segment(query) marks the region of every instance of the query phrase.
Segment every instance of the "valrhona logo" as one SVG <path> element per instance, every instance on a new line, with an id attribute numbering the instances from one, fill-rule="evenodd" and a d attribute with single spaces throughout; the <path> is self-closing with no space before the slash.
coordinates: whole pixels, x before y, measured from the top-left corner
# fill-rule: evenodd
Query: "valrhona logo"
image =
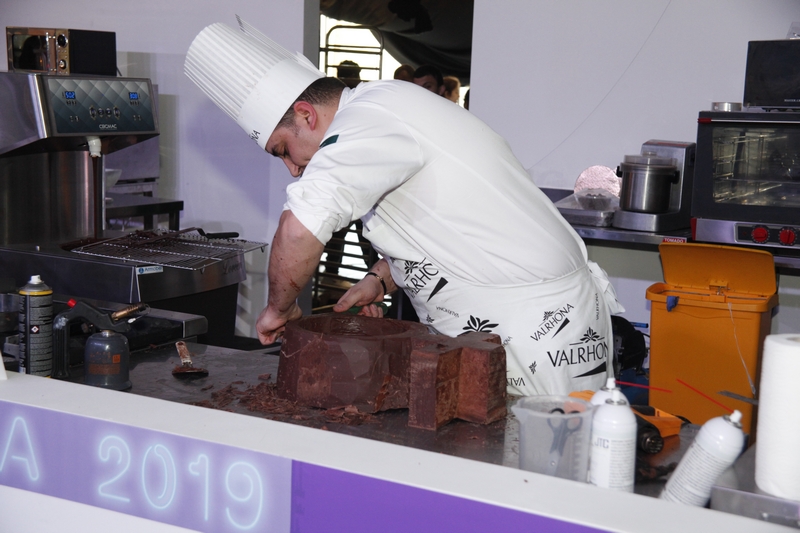
<path id="1" fill-rule="evenodd" d="M 404 281 L 407 294 L 413 298 L 431 282 L 432 282 L 439 273 L 438 268 L 424 258 L 422 261 L 405 261 L 404 270 L 405 277 Z M 441 277 L 438 281 L 428 297 L 427 301 L 434 297 L 448 282 L 445 278 Z"/>
<path id="2" fill-rule="evenodd" d="M 552 337 L 558 335 L 569 323 L 568 313 L 575 308 L 570 304 L 566 305 L 553 311 L 545 311 L 542 323 L 538 326 L 537 330 L 530 337 L 536 341 L 543 339 L 553 332 Z"/>
<path id="3" fill-rule="evenodd" d="M 491 332 L 500 324 L 492 323 L 488 320 L 482 320 L 478 318 L 471 315 L 466 326 L 462 328 L 465 332 L 475 331 L 473 332 Z"/>
<path id="4" fill-rule="evenodd" d="M 601 373 L 605 371 L 608 354 L 608 345 L 604 337 L 602 337 L 596 332 L 589 327 L 582 337 L 577 342 L 569 344 L 569 348 L 556 350 L 554 352 L 548 351 L 548 357 L 553 367 L 569 366 L 587 363 L 599 363 L 594 368 L 576 377 L 583 377 Z"/>

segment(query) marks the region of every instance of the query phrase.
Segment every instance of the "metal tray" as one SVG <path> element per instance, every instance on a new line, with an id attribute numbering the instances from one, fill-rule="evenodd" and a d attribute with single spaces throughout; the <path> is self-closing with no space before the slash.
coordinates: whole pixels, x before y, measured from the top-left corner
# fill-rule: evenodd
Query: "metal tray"
<path id="1" fill-rule="evenodd" d="M 210 238 L 202 235 L 203 231 L 196 228 L 190 228 L 182 231 L 155 230 L 139 231 L 122 236 L 77 247 L 70 251 L 80 254 L 192 270 L 200 270 L 210 265 L 253 250 L 266 247 L 266 243 L 256 242 L 230 238 Z"/>

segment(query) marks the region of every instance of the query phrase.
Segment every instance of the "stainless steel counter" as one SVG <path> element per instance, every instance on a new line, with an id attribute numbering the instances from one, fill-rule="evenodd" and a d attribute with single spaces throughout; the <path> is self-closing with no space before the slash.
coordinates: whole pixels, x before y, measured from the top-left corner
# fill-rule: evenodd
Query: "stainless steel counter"
<path id="1" fill-rule="evenodd" d="M 663 242 L 693 242 L 690 228 L 678 231 L 654 233 L 629 230 L 612 227 L 601 227 L 572 224 L 573 229 L 589 244 L 634 249 L 640 249 L 656 251 L 659 244 Z M 791 270 L 800 270 L 800 255 L 791 255 L 776 253 L 775 247 L 766 250 L 773 254 L 776 268 Z M 554 202 L 559 200 L 571 194 L 572 190 L 543 188 L 541 190 Z M 764 250 L 763 246 L 756 249 Z"/>
<path id="2" fill-rule="evenodd" d="M 800 502 L 788 500 L 767 494 L 759 489 L 755 482 L 755 454 L 757 443 L 741 455 L 734 464 L 725 471 L 712 488 L 710 505 L 712 509 L 757 519 L 776 524 L 788 526 L 800 529 Z"/>
<path id="3" fill-rule="evenodd" d="M 277 347 L 254 351 L 241 351 L 194 343 L 187 343 L 192 355 L 193 365 L 208 370 L 208 376 L 193 380 L 176 379 L 171 372 L 180 362 L 176 348 L 170 345 L 131 354 L 130 378 L 133 385 L 130 393 L 168 401 L 218 408 L 236 413 L 410 447 L 493 464 L 517 468 L 519 463 L 519 425 L 511 410 L 505 418 L 487 426 L 456 420 L 435 431 L 431 431 L 408 427 L 408 410 L 402 409 L 352 417 L 342 410 L 328 410 L 312 408 L 295 408 L 268 412 L 251 399 L 262 397 L 254 389 L 260 385 L 262 390 L 275 383 L 278 367 Z M 658 454 L 646 457 L 645 463 L 655 467 L 677 462 L 694 438 L 697 426 L 685 426 L 681 436 L 667 437 L 664 450 Z M 664 484 L 663 480 L 636 483 L 636 493 L 656 497 Z M 78 369 L 72 373 L 78 375 L 82 372 Z M 509 405 L 517 399 L 509 398 Z"/>
<path id="4" fill-rule="evenodd" d="M 656 247 L 663 242 L 667 241 L 676 242 L 686 242 L 691 240 L 691 233 L 689 229 L 674 232 L 654 233 L 644 232 L 607 227 L 601 227 L 572 225 L 573 227 L 580 236 L 584 239 L 602 241 L 607 241 L 611 243 L 648 245 Z"/>

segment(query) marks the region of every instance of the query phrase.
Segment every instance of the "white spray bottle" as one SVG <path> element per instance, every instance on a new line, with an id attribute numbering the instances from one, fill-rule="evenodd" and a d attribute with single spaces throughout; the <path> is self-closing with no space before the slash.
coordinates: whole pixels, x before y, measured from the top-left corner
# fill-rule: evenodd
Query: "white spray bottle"
<path id="1" fill-rule="evenodd" d="M 744 436 L 741 426 L 741 413 L 736 409 L 732 414 L 710 419 L 703 425 L 689 448 L 668 480 L 659 497 L 666 500 L 697 506 L 705 506 L 710 498 L 712 487 L 721 474 L 736 460 L 743 450 Z"/>
<path id="2" fill-rule="evenodd" d="M 620 390 L 615 388 L 605 403 L 596 407 L 593 419 L 590 458 L 590 483 L 600 487 L 631 492 L 634 488 L 637 425 L 636 418 Z"/>

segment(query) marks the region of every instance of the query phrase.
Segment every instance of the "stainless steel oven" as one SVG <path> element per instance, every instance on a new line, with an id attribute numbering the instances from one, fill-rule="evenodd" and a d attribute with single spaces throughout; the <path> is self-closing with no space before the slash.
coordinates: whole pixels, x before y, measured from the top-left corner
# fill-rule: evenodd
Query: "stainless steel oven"
<path id="1" fill-rule="evenodd" d="M 692 201 L 693 235 L 698 241 L 744 244 L 748 245 L 800 250 L 800 113 L 755 111 L 733 112 L 704 112 L 699 113 L 696 162 Z"/>

